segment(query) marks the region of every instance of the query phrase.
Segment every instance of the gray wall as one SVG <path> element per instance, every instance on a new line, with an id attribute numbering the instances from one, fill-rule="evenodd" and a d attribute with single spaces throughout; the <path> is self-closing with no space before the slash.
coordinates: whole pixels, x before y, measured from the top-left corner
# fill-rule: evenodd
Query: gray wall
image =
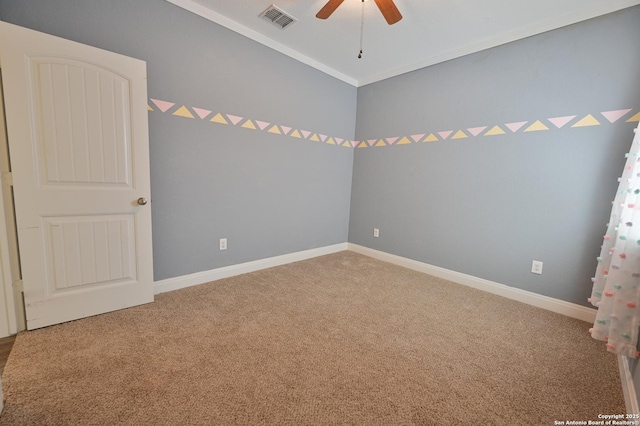
<path id="1" fill-rule="evenodd" d="M 168 113 L 149 113 L 155 274 L 157 280 L 248 261 L 347 241 L 572 302 L 585 305 L 605 224 L 635 123 L 624 122 L 640 109 L 640 58 L 637 53 L 640 36 L 640 6 L 393 78 L 357 89 L 161 0 L 126 1 L 44 0 L 0 0 L 0 16 L 3 20 L 146 60 L 149 71 L 149 97 L 177 103 Z M 508 134 L 354 150 L 177 116 L 170 113 L 183 104 L 357 140 L 500 125 Z M 551 129 L 537 132 L 509 131 L 504 123 L 541 120 Z M 611 124 L 599 112 L 633 107 L 632 113 Z M 602 125 L 578 128 L 569 127 L 587 114 L 593 114 Z M 558 130 L 546 118 L 576 114 L 573 121 Z M 529 273 L 533 258 L 545 262 L 542 276 Z M 217 240 L 229 237 L 229 250 L 220 253 Z M 381 238 L 372 238 L 373 227 L 381 228 Z"/>
<path id="2" fill-rule="evenodd" d="M 507 134 L 396 146 L 355 149 L 349 241 L 369 247 L 585 306 L 589 297 L 598 254 L 617 184 L 636 124 L 624 122 L 640 109 L 640 6 L 623 11 L 474 54 L 359 88 L 358 95 L 356 138 L 360 140 L 453 130 L 500 125 Z M 524 133 L 526 126 L 513 134 L 504 123 L 541 120 L 550 130 Z M 634 110 L 612 125 L 599 112 L 630 108 Z M 577 128 L 569 127 L 588 114 L 592 114 L 602 125 Z M 570 115 L 578 116 L 560 130 L 545 119 Z M 530 272 L 532 259 L 545 262 L 542 276 Z M 372 228 L 380 228 L 380 238 L 373 238 Z"/>
<path id="3" fill-rule="evenodd" d="M 162 0 L 28 0 L 1 0 L 0 17 L 5 21 L 145 60 L 148 64 L 148 97 L 173 102 L 177 105 L 166 113 L 155 111 L 149 114 L 153 228 L 154 272 L 157 280 L 244 262 L 347 241 L 353 150 L 230 125 L 215 124 L 205 120 L 178 117 L 171 114 L 181 105 L 222 112 L 348 139 L 354 138 L 356 95 L 355 88 L 202 18 Z M 228 237 L 228 251 L 218 251 L 218 240 Z"/>

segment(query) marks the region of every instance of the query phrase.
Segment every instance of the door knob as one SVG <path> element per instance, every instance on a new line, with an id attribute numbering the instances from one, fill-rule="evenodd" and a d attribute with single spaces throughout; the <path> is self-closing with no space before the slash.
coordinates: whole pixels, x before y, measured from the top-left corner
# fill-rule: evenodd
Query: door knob
<path id="1" fill-rule="evenodd" d="M 139 197 L 141 198 L 138 198 L 137 203 L 139 205 L 145 205 L 149 202 L 148 201 L 146 198 L 142 197 Z"/>

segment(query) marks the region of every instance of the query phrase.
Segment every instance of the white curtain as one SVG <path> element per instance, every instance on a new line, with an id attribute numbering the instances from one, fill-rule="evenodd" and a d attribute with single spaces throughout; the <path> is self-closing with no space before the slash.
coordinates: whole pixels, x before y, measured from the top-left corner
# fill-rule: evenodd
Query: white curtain
<path id="1" fill-rule="evenodd" d="M 640 323 L 640 133 L 636 128 L 636 134 L 627 157 L 626 163 L 612 207 L 611 214 L 598 262 L 590 301 L 598 310 L 594 327 L 590 330 L 593 338 L 605 341 L 608 350 L 617 354 L 635 358 L 640 355 L 637 348 Z"/>

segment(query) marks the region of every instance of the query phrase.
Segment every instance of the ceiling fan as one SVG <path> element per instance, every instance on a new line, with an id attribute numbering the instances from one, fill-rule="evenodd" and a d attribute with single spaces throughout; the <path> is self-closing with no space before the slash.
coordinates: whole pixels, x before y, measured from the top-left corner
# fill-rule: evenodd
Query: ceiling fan
<path id="1" fill-rule="evenodd" d="M 402 16 L 392 0 L 374 0 L 388 24 L 392 25 L 401 20 Z M 326 19 L 342 4 L 344 0 L 329 0 L 321 10 L 316 15 L 317 18 L 322 19 Z"/>

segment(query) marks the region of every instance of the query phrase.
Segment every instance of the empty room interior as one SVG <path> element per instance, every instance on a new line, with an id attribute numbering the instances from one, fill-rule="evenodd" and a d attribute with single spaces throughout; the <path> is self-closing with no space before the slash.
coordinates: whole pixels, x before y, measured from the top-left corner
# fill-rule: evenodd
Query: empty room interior
<path id="1" fill-rule="evenodd" d="M 0 0 L 0 67 L 4 105 L 2 172 L 0 336 L 13 342 L 1 378 L 3 402 L 0 424 L 550 424 L 639 424 L 640 371 L 635 375 L 640 302 L 634 282 L 640 275 L 640 237 L 633 234 L 637 154 L 632 147 L 640 116 L 640 0 L 487 1 L 330 0 L 331 12 L 319 19 L 327 0 Z M 94 126 L 103 137 L 112 122 L 117 147 L 92 150 L 91 98 L 123 108 Z M 633 277 L 616 283 L 619 270 Z"/>

